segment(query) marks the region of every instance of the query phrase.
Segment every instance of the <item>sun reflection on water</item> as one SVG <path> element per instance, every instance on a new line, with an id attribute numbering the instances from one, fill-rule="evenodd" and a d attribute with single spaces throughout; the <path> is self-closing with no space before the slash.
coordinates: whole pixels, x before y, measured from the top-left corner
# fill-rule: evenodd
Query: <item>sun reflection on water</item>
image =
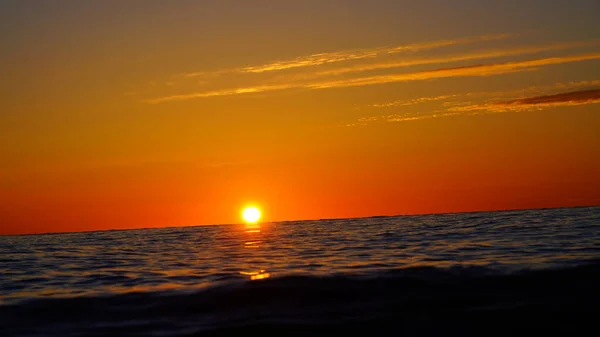
<path id="1" fill-rule="evenodd" d="M 269 278 L 272 275 L 264 270 L 260 270 L 258 271 L 245 272 L 241 272 L 239 273 L 246 276 L 250 276 L 250 279 L 253 280 L 257 280 Z"/>
<path id="2" fill-rule="evenodd" d="M 247 233 L 259 233 L 261 232 L 261 228 L 260 224 L 247 224 L 244 226 L 246 234 Z"/>
<path id="3" fill-rule="evenodd" d="M 260 274 L 254 275 L 249 278 L 252 280 L 256 280 L 265 279 L 270 277 L 270 273 L 264 273 Z"/>
<path id="4" fill-rule="evenodd" d="M 261 233 L 261 224 L 246 224 L 244 227 L 243 241 L 244 243 L 243 248 L 251 248 L 255 250 L 254 252 L 248 253 L 247 257 L 250 261 L 253 258 L 260 258 L 265 253 L 261 250 L 257 250 L 262 247 L 261 246 L 263 242 L 263 236 Z M 240 274 L 248 277 L 252 280 L 260 280 L 265 279 L 271 277 L 271 273 L 267 272 L 264 266 L 249 266 L 250 271 L 241 271 Z"/>
<path id="5" fill-rule="evenodd" d="M 260 246 L 261 241 L 249 241 L 244 243 L 244 248 L 259 248 Z"/>

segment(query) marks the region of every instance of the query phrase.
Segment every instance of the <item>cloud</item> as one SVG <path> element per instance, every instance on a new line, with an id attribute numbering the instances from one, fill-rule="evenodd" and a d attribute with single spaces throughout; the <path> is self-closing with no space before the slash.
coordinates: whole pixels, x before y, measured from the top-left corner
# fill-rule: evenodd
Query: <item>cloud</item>
<path id="1" fill-rule="evenodd" d="M 440 117 L 453 116 L 463 114 L 459 112 L 449 112 L 435 111 L 437 112 L 424 114 L 420 113 L 400 113 L 376 116 L 363 117 L 352 123 L 341 124 L 341 126 L 351 127 L 360 126 L 365 126 L 371 123 L 378 122 L 400 122 L 420 120 L 429 119 Z"/>
<path id="2" fill-rule="evenodd" d="M 229 89 L 220 90 L 176 95 L 166 96 L 148 100 L 145 102 L 149 103 L 154 104 L 172 101 L 178 101 L 209 97 L 220 96 L 226 96 L 251 93 L 256 93 L 268 91 L 281 90 L 291 88 L 295 86 L 289 85 L 281 84 L 283 85 L 267 85 L 250 87 Z"/>
<path id="3" fill-rule="evenodd" d="M 446 107 L 460 105 L 471 105 L 471 104 L 454 100 L 450 101 L 452 99 L 463 97 L 479 97 L 484 96 L 491 97 L 516 96 L 518 97 L 525 94 L 535 92 L 546 95 L 548 91 L 554 91 L 558 89 L 562 90 L 576 88 L 600 86 L 600 80 L 585 80 L 581 81 L 559 82 L 550 85 L 536 86 L 532 86 L 516 90 L 506 91 L 476 92 L 471 92 L 463 94 L 451 94 L 432 96 L 428 96 L 405 100 L 400 100 L 384 103 L 378 103 L 370 105 L 369 107 L 378 108 L 390 108 L 404 106 L 409 106 L 424 103 L 440 101 L 445 101 L 441 104 Z"/>
<path id="4" fill-rule="evenodd" d="M 481 76 L 487 76 L 504 74 L 516 72 L 536 70 L 540 67 L 544 66 L 589 60 L 600 59 L 600 53 L 588 54 L 547 58 L 523 61 L 500 63 L 471 65 L 467 66 L 445 68 L 416 72 L 362 77 L 340 80 L 311 82 L 305 83 L 301 82 L 297 83 L 292 82 L 283 84 L 252 86 L 220 90 L 168 96 L 147 100 L 148 103 L 156 103 L 185 100 L 198 98 L 218 96 L 227 96 L 241 94 L 254 93 L 296 88 L 319 89 L 349 87 L 424 80 L 454 77 Z"/>
<path id="5" fill-rule="evenodd" d="M 443 110 L 437 110 L 430 113 L 425 113 L 405 112 L 375 116 L 371 116 L 359 118 L 356 122 L 344 124 L 343 126 L 353 127 L 354 126 L 365 126 L 371 123 L 378 122 L 402 122 L 462 115 L 476 115 L 496 113 L 541 110 L 554 107 L 571 106 L 600 103 L 600 89 L 590 89 L 546 95 L 533 96 L 524 98 L 478 104 L 468 104 Z M 580 82 L 568 82 L 573 86 L 578 86 L 587 83 L 600 83 L 600 81 L 582 81 Z M 431 97 L 431 98 L 454 97 L 454 95 Z M 413 101 L 421 100 L 426 101 L 430 98 L 424 97 Z"/>
<path id="6" fill-rule="evenodd" d="M 552 94 L 557 90 L 562 90 L 586 87 L 591 87 L 600 86 L 600 80 L 584 80 L 582 81 L 558 82 L 554 84 L 546 85 L 532 86 L 516 90 L 506 91 L 477 92 L 465 94 L 465 96 L 477 96 L 500 97 L 510 96 L 515 97 L 515 96 L 520 98 L 533 93 L 537 93 L 539 95 L 548 95 Z"/>
<path id="7" fill-rule="evenodd" d="M 600 86 L 600 80 L 586 80 L 582 81 L 573 81 L 564 83 L 562 82 L 556 83 L 554 86 L 558 88 L 572 88 L 577 87 L 596 86 Z"/>
<path id="8" fill-rule="evenodd" d="M 444 40 L 422 43 L 415 44 L 404 46 L 394 47 L 388 50 L 387 53 L 390 54 L 401 52 L 410 51 L 416 51 L 429 49 L 453 45 L 467 44 L 486 41 L 499 40 L 505 39 L 518 36 L 518 34 L 498 34 L 494 35 L 490 35 L 475 37 L 458 39 L 448 40 Z"/>
<path id="9" fill-rule="evenodd" d="M 462 95 L 456 94 L 452 94 L 450 95 L 445 95 L 426 97 L 422 97 L 414 99 L 406 100 L 402 100 L 386 103 L 378 104 L 374 104 L 370 107 L 381 108 L 393 107 L 402 106 L 408 106 L 427 102 L 444 100 L 456 97 Z"/>
<path id="10" fill-rule="evenodd" d="M 600 59 L 600 52 L 593 54 L 589 54 L 557 57 L 538 59 L 533 60 L 490 64 L 483 64 L 457 67 L 443 68 L 419 72 L 382 75 L 315 83 L 306 85 L 306 87 L 314 89 L 333 88 L 369 85 L 433 79 L 452 77 L 479 76 L 486 76 L 504 74 L 514 72 L 530 70 L 536 70 L 538 67 L 550 65 L 590 60 Z"/>
<path id="11" fill-rule="evenodd" d="M 387 116 L 389 117 L 385 120 L 388 122 L 399 122 L 419 120 L 436 118 L 439 117 L 446 117 L 451 116 L 460 115 L 460 113 L 438 112 L 432 114 L 418 115 L 410 116 L 399 114 Z"/>
<path id="12" fill-rule="evenodd" d="M 515 111 L 539 110 L 553 107 L 566 106 L 570 106 L 600 103 L 600 89 L 593 89 L 589 90 L 585 90 L 560 93 L 551 95 L 535 96 L 526 98 L 504 101 L 480 104 L 476 104 L 459 107 L 455 107 L 448 109 L 448 111 L 465 113 L 472 112 L 486 112 L 493 113 Z"/>
<path id="13" fill-rule="evenodd" d="M 496 113 L 540 110 L 554 107 L 569 106 L 600 103 L 600 89 L 594 88 L 590 89 L 538 95 L 515 98 L 508 100 L 495 101 L 475 104 L 471 102 L 453 100 L 457 98 L 469 98 L 485 96 L 491 96 L 500 97 L 510 95 L 521 95 L 527 92 L 537 92 L 545 90 L 561 90 L 586 87 L 600 87 L 600 80 L 584 80 L 582 81 L 558 82 L 552 85 L 534 86 L 512 91 L 482 92 L 477 92 L 461 94 L 452 94 L 424 97 L 387 103 L 369 105 L 373 108 L 380 108 L 403 107 L 427 102 L 444 101 L 439 108 L 427 113 L 410 111 L 400 111 L 396 113 L 362 117 L 353 122 L 340 125 L 348 127 L 365 126 L 372 123 L 391 122 L 403 122 L 461 115 L 476 115 Z"/>
<path id="14" fill-rule="evenodd" d="M 338 75 L 355 72 L 415 66 L 418 65 L 439 64 L 480 59 L 485 59 L 528 54 L 587 46 L 592 46 L 600 44 L 600 41 L 586 41 L 582 42 L 577 42 L 555 43 L 543 46 L 514 48 L 516 49 L 485 51 L 459 55 L 441 57 L 437 58 L 426 58 L 410 60 L 392 61 L 370 64 L 362 64 L 312 73 L 305 75 L 305 78 L 311 78 L 334 75 Z"/>
<path id="15" fill-rule="evenodd" d="M 225 69 L 221 70 L 206 72 L 197 72 L 185 73 L 178 75 L 174 75 L 173 78 L 175 78 L 179 76 L 190 78 L 195 77 L 202 77 L 207 79 L 210 78 L 215 78 L 226 74 L 233 73 L 238 71 L 238 69 Z"/>
<path id="16" fill-rule="evenodd" d="M 467 44 L 486 41 L 506 39 L 517 36 L 517 34 L 498 34 L 447 40 L 442 40 L 389 47 L 382 47 L 367 49 L 350 50 L 337 52 L 321 53 L 303 56 L 288 60 L 275 61 L 261 65 L 230 69 L 221 70 L 213 72 L 196 72 L 183 74 L 184 77 L 194 77 L 198 76 L 209 77 L 214 77 L 229 73 L 259 73 L 304 67 L 354 60 L 373 58 L 384 55 L 394 54 L 404 52 L 413 52 L 455 45 Z"/>

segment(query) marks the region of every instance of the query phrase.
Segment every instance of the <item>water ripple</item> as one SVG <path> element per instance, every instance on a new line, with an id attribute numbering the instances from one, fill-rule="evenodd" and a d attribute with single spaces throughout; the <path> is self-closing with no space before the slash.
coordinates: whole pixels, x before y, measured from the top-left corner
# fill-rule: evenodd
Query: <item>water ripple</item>
<path id="1" fill-rule="evenodd" d="M 383 270 L 416 266 L 506 266 L 518 268 L 569 264 L 600 257 L 600 207 L 583 208 L 387 217 L 270 223 L 250 228 L 234 225 L 60 234 L 0 237 L 0 303 L 42 297 L 63 297 L 164 289 L 205 287 L 215 283 L 295 275 L 368 274 Z"/>

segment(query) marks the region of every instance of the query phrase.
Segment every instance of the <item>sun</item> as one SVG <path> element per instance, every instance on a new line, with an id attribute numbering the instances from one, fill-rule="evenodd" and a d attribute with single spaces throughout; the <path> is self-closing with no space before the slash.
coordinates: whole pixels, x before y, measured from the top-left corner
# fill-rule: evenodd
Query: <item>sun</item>
<path id="1" fill-rule="evenodd" d="M 243 219 L 248 223 L 255 223 L 260 219 L 261 215 L 261 213 L 259 209 L 255 207 L 248 207 L 243 210 L 242 215 Z"/>

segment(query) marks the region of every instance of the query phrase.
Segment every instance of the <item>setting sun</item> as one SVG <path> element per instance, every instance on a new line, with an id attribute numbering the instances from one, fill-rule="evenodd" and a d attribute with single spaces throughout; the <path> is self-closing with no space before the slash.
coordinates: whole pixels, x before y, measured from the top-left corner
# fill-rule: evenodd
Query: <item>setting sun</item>
<path id="1" fill-rule="evenodd" d="M 249 223 L 253 223 L 257 222 L 260 218 L 261 217 L 261 213 L 259 209 L 255 207 L 248 207 L 243 210 L 242 214 L 243 220 Z"/>

